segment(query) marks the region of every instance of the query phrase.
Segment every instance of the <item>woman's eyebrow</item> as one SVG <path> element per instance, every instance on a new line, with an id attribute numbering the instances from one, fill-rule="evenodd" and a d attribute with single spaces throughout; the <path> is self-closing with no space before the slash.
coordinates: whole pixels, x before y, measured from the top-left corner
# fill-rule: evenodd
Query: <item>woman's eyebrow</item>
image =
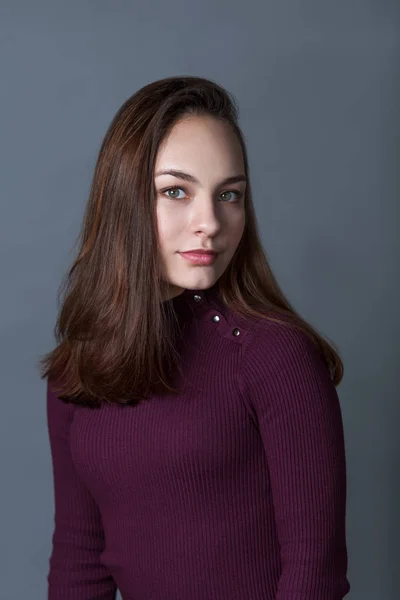
<path id="1" fill-rule="evenodd" d="M 198 179 L 192 175 L 182 171 L 173 169 L 165 170 L 159 171 L 155 174 L 155 178 L 161 175 L 170 175 L 195 184 L 200 184 Z M 241 182 L 242 181 L 247 182 L 247 177 L 243 174 L 239 174 L 227 178 L 221 181 L 219 185 L 225 185 L 233 183 Z"/>

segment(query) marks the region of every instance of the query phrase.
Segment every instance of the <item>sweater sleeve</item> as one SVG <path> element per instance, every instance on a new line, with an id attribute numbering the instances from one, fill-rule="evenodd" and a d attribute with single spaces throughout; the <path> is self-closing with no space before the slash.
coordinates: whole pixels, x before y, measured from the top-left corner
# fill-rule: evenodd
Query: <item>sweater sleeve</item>
<path id="1" fill-rule="evenodd" d="M 104 565 L 100 561 L 100 555 L 104 547 L 104 534 L 99 509 L 93 497 L 77 476 L 71 457 L 69 446 L 69 430 L 75 405 L 65 403 L 60 400 L 47 381 L 47 422 L 52 461 L 54 489 L 55 523 L 52 539 L 52 551 L 49 559 L 48 586 L 48 600 L 115 600 L 116 586 L 114 581 Z"/>
<path id="2" fill-rule="evenodd" d="M 344 436 L 341 410 L 338 396 L 327 367 L 314 344 L 306 334 L 294 328 L 289 329 L 281 324 L 257 330 L 243 357 L 243 374 L 244 396 L 260 433 L 267 460 L 278 538 L 280 547 L 282 570 L 275 600 L 341 600 L 351 588 L 347 577 L 347 555 L 345 525 L 346 503 L 346 473 Z"/>

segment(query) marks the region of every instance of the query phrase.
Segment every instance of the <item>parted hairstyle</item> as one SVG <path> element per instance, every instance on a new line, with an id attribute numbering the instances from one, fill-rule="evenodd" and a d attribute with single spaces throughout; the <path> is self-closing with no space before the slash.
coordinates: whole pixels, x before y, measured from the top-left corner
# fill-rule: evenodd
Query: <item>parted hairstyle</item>
<path id="1" fill-rule="evenodd" d="M 174 316 L 171 302 L 163 302 L 169 283 L 163 280 L 156 219 L 156 192 L 154 182 L 154 166 L 159 145 L 177 121 L 186 116 L 211 116 L 231 125 L 240 143 L 248 182 L 245 194 L 245 228 L 240 242 L 228 266 L 217 282 L 220 298 L 232 310 L 245 316 L 266 318 L 302 329 L 312 340 L 320 351 L 335 385 L 339 384 L 343 376 L 343 364 L 336 349 L 295 311 L 278 285 L 261 242 L 252 199 L 247 152 L 243 134 L 238 124 L 238 109 L 234 96 L 212 80 L 191 76 L 178 76 L 161 79 L 145 85 L 124 102 L 113 118 L 100 146 L 82 226 L 75 243 L 79 244 L 78 253 L 58 290 L 57 303 L 63 297 L 54 329 L 56 347 L 38 360 L 42 379 L 48 378 L 63 401 L 98 407 L 102 401 L 120 404 L 135 404 L 153 392 L 180 393 L 168 378 L 175 368 L 180 369 Z"/>

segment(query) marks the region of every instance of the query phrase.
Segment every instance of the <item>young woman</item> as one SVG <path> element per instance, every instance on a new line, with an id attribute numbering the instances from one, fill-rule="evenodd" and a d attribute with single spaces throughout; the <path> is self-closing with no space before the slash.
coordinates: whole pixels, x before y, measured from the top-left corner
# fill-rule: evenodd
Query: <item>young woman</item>
<path id="1" fill-rule="evenodd" d="M 298 315 L 279 288 L 261 245 L 251 194 L 248 160 L 234 99 L 216 83 L 199 77 L 170 77 L 144 86 L 121 106 L 107 131 L 99 153 L 82 230 L 78 255 L 66 278 L 65 295 L 55 330 L 57 347 L 41 359 L 42 377 L 47 379 L 47 413 L 54 479 L 55 521 L 48 577 L 48 600 L 114 600 L 118 587 L 124 600 L 340 600 L 349 592 L 345 527 L 346 491 L 345 451 L 341 411 L 336 389 L 344 373 L 340 357 L 330 344 Z"/>

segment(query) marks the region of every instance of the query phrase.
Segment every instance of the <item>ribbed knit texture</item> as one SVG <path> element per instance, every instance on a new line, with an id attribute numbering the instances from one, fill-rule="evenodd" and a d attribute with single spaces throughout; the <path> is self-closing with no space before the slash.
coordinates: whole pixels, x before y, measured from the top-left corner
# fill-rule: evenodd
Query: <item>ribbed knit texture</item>
<path id="1" fill-rule="evenodd" d="M 117 586 L 124 600 L 341 600 L 349 590 L 345 528 L 346 488 L 345 451 L 340 403 L 329 373 L 314 345 L 304 333 L 262 320 L 239 317 L 223 306 L 214 287 L 204 291 L 186 291 L 172 302 L 184 331 L 181 353 L 185 377 L 176 381 L 185 388 L 182 395 L 154 396 L 134 407 L 104 404 L 98 409 L 62 403 L 48 384 L 47 413 L 54 478 L 55 522 L 48 578 L 48 600 L 115 600 Z"/>

